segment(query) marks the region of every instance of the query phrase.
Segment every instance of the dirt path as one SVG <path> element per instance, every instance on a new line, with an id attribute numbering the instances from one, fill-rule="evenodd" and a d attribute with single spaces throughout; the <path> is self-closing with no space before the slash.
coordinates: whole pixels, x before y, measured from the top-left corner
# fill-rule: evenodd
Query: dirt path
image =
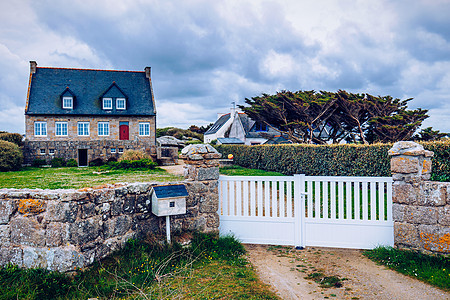
<path id="1" fill-rule="evenodd" d="M 271 285 L 282 299 L 387 299 L 397 299 L 401 300 L 410 299 L 450 299 L 450 294 L 409 277 L 400 274 L 381 266 L 377 265 L 362 255 L 360 250 L 338 249 L 329 248 L 309 247 L 303 250 L 295 250 L 290 247 L 255 245 L 245 245 L 250 260 L 255 267 L 262 281 Z M 327 276 L 335 275 L 346 279 L 342 281 L 343 286 L 339 288 L 322 288 L 312 280 L 303 279 L 306 275 L 320 271 Z"/>
<path id="2" fill-rule="evenodd" d="M 181 160 L 179 160 L 179 164 L 175 165 L 167 166 L 161 166 L 159 167 L 165 170 L 169 173 L 175 175 L 184 175 L 184 162 Z"/>

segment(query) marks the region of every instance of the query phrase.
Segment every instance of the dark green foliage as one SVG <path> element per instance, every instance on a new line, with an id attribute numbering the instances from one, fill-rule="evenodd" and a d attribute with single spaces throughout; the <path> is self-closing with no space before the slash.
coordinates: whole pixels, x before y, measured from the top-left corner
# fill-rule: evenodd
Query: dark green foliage
<path id="1" fill-rule="evenodd" d="M 449 135 L 447 133 L 443 133 L 438 130 L 433 130 L 432 127 L 428 127 L 424 129 L 423 129 L 417 134 L 412 138 L 417 141 L 437 141 L 445 137 Z"/>
<path id="2" fill-rule="evenodd" d="M 23 137 L 21 134 L 17 133 L 13 133 L 3 132 L 5 133 L 0 133 L 0 140 L 2 140 L 10 142 L 15 144 L 19 146 L 19 147 L 23 146 Z"/>
<path id="3" fill-rule="evenodd" d="M 276 128 L 294 142 L 299 143 L 306 143 L 325 144 L 329 142 L 336 143 L 343 141 L 368 143 L 383 142 L 393 142 L 401 140 L 408 140 L 420 126 L 423 120 L 428 119 L 427 111 L 422 109 L 408 110 L 407 105 L 411 99 L 402 100 L 388 96 L 374 96 L 367 94 L 355 94 L 340 90 L 335 93 L 323 91 L 299 91 L 294 92 L 282 91 L 274 95 L 264 94 L 244 100 L 248 106 L 239 106 L 249 117 L 256 121 Z"/>
<path id="4" fill-rule="evenodd" d="M 66 166 L 66 162 L 64 158 L 53 158 L 51 161 L 51 167 L 55 168 L 64 167 Z"/>
<path id="5" fill-rule="evenodd" d="M 215 147 L 226 157 L 230 152 L 234 157 L 233 159 L 235 164 L 248 168 L 279 172 L 286 175 L 299 174 L 322 176 L 390 176 L 390 162 L 387 152 L 391 148 L 392 144 L 358 145 L 354 144 L 340 145 L 312 145 L 301 144 L 297 145 L 271 145 L 253 146 L 231 145 L 219 145 Z"/>
<path id="6" fill-rule="evenodd" d="M 35 167 L 40 167 L 47 164 L 47 161 L 44 159 L 34 159 L 32 163 L 32 166 Z"/>
<path id="7" fill-rule="evenodd" d="M 106 163 L 102 160 L 104 159 L 99 158 L 95 158 L 97 159 L 94 159 L 89 162 L 89 166 L 101 166 L 105 164 Z"/>
<path id="8" fill-rule="evenodd" d="M 434 155 L 432 158 L 432 169 L 431 180 L 439 181 L 443 181 L 450 182 L 450 140 L 445 141 L 421 142 L 426 150 L 434 151 Z"/>
<path id="9" fill-rule="evenodd" d="M 75 288 L 74 284 L 68 276 L 57 272 L 53 272 L 43 269 L 23 269 L 9 265 L 0 269 L 0 290 L 1 292 L 0 299 L 40 299 L 44 300 L 49 299 L 54 299 L 66 295 L 69 290 Z"/>
<path id="10" fill-rule="evenodd" d="M 181 129 L 182 128 L 169 127 L 165 127 L 167 128 L 157 128 L 156 133 L 156 137 L 167 136 L 173 136 L 177 138 L 178 139 L 182 139 L 183 137 L 188 138 L 196 138 L 202 141 L 203 141 L 203 134 L 194 131 Z"/>
<path id="11" fill-rule="evenodd" d="M 199 255 L 206 249 L 210 252 L 213 258 L 218 258 L 228 260 L 239 257 L 246 252 L 244 246 L 240 243 L 232 236 L 224 236 L 220 238 L 217 233 L 203 233 L 195 232 L 192 239 L 191 244 L 192 249 L 194 254 Z"/>
<path id="12" fill-rule="evenodd" d="M 322 176 L 391 176 L 390 167 L 390 159 L 387 152 L 393 144 L 383 144 L 361 145 L 354 144 L 336 145 L 319 145 L 297 144 L 295 145 L 267 145 L 255 146 L 233 145 L 215 145 L 216 149 L 225 157 L 231 153 L 235 164 L 247 168 L 278 172 L 288 175 L 299 174 Z M 424 148 L 434 152 L 431 180 L 442 181 L 450 181 L 450 141 L 439 141 L 435 142 L 421 142 Z"/>
<path id="13" fill-rule="evenodd" d="M 13 143 L 6 141 L 0 140 L 0 171 L 11 171 L 18 170 L 21 168 L 23 160 L 23 154 L 19 146 Z"/>
<path id="14" fill-rule="evenodd" d="M 379 247 L 372 250 L 365 251 L 364 254 L 371 259 L 399 272 L 421 280 L 446 290 L 450 290 L 450 258 L 443 256 L 433 256 L 405 250 L 401 250 L 389 247 Z"/>
<path id="15" fill-rule="evenodd" d="M 107 163 L 107 168 L 116 169 L 153 169 L 158 165 L 150 159 L 143 159 L 139 160 L 129 160 L 115 161 L 111 161 Z"/>
<path id="16" fill-rule="evenodd" d="M 67 167 L 77 167 L 78 165 L 77 161 L 74 159 L 69 159 L 66 164 Z"/>

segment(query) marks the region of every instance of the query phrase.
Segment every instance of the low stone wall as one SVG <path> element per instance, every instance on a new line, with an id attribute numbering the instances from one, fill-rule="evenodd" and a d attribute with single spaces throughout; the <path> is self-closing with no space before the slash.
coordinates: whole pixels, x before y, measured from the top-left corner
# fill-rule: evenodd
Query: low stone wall
<path id="1" fill-rule="evenodd" d="M 432 152 L 424 150 L 421 145 L 411 142 L 397 142 L 389 152 L 391 156 L 391 169 L 394 181 L 393 188 L 393 203 L 394 237 L 395 246 L 399 248 L 406 248 L 426 252 L 446 254 L 450 253 L 450 183 L 428 181 L 430 180 Z"/>
<path id="2" fill-rule="evenodd" d="M 100 158 L 105 161 L 112 157 L 117 159 L 120 156 L 119 149 L 125 151 L 129 149 L 140 150 L 156 158 L 157 152 L 156 146 L 151 144 L 147 141 L 123 140 L 101 140 L 79 141 L 31 141 L 25 140 L 23 150 L 25 164 L 32 164 L 35 159 L 43 159 L 49 162 L 55 157 L 69 159 L 74 159 L 78 161 L 78 149 L 87 149 L 88 161 Z"/>

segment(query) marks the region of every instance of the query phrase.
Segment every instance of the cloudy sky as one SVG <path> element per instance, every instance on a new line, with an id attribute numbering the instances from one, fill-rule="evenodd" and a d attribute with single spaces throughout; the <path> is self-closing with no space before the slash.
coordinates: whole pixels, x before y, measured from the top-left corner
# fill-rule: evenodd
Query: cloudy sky
<path id="1" fill-rule="evenodd" d="M 450 133 L 450 0 L 371 0 L 323 0 L 249 1 L 243 0 L 209 1 L 194 0 L 174 1 L 161 0 L 113 1 L 104 0 L 12 1 L 0 0 L 0 130 L 24 133 L 24 111 L 29 73 L 29 60 L 36 60 L 39 66 L 113 69 L 124 70 L 143 70 L 145 66 L 152 66 L 152 77 L 157 109 L 158 127 L 173 126 L 185 128 L 192 124 L 205 125 L 215 121 L 218 112 L 228 112 L 232 102 L 243 104 L 245 98 L 283 90 L 314 90 L 364 92 L 376 95 L 391 95 L 397 98 L 414 98 L 408 107 L 429 109 L 430 118 L 423 124 Z"/>

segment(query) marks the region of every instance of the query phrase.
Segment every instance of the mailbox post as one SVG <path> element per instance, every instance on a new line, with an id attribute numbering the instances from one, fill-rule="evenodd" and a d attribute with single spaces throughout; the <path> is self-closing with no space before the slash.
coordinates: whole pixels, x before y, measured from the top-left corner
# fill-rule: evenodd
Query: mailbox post
<path id="1" fill-rule="evenodd" d="M 177 185 L 172 185 L 154 186 L 151 191 L 150 195 L 152 203 L 152 213 L 158 216 L 166 216 L 166 228 L 167 242 L 170 243 L 171 242 L 170 233 L 170 216 L 175 215 L 186 214 L 186 198 L 188 195 L 186 188 L 182 183 Z"/>

